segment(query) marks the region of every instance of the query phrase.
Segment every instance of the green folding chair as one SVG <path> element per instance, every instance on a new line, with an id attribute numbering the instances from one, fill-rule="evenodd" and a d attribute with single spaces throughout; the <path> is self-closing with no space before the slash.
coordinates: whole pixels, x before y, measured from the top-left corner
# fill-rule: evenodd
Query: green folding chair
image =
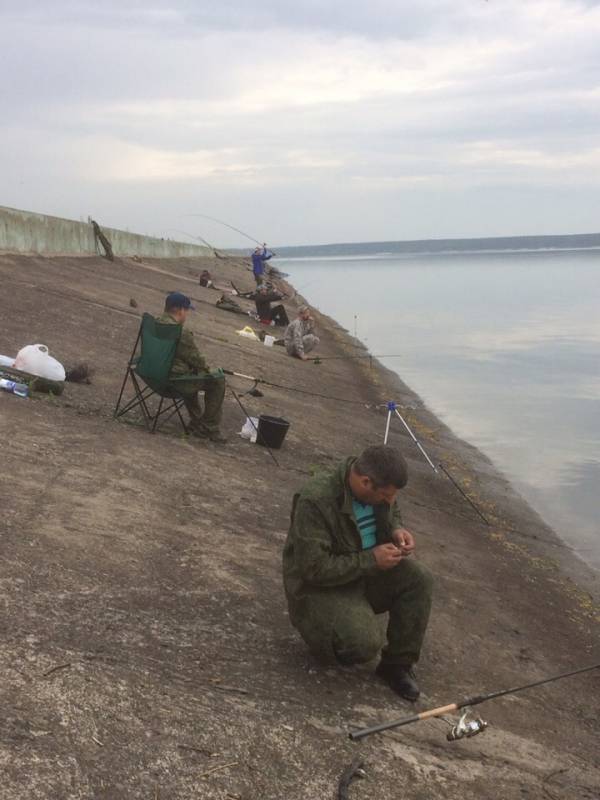
<path id="1" fill-rule="evenodd" d="M 113 416 L 119 418 L 132 411 L 139 408 L 149 431 L 153 433 L 176 414 L 186 434 L 188 429 L 180 410 L 184 402 L 176 387 L 179 381 L 192 382 L 205 380 L 206 375 L 185 375 L 174 377 L 169 377 L 182 329 L 181 325 L 159 323 L 151 314 L 144 313 L 132 354 L 129 360 Z M 134 396 L 125 403 L 123 397 L 128 380 L 133 384 Z M 154 395 L 159 398 L 158 406 L 152 399 Z"/>

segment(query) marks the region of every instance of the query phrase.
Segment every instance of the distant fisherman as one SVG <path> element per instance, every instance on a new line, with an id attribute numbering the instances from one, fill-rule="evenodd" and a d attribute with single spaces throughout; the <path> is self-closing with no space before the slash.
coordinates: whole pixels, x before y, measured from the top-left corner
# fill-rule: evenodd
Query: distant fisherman
<path id="1" fill-rule="evenodd" d="M 290 323 L 284 306 L 280 303 L 271 307 L 271 303 L 283 299 L 283 293 L 270 288 L 266 285 L 262 283 L 258 288 L 255 294 L 252 295 L 252 299 L 254 299 L 258 318 L 264 323 L 271 323 L 277 326 L 285 327 Z"/>
<path id="2" fill-rule="evenodd" d="M 252 265 L 254 277 L 257 284 L 261 284 L 262 283 L 265 270 L 265 262 L 273 257 L 273 253 L 267 250 L 265 243 L 262 247 L 258 246 L 256 247 L 252 256 Z"/>
<path id="3" fill-rule="evenodd" d="M 415 543 L 412 534 L 404 527 L 396 501 L 397 493 L 407 484 L 407 466 L 401 454 L 389 446 L 371 446 L 357 458 L 349 458 L 330 471 L 317 473 L 294 498 L 291 523 L 283 555 L 283 574 L 290 619 L 314 655 L 321 660 L 333 660 L 346 665 L 368 662 L 382 653 L 375 673 L 403 698 L 414 702 L 420 694 L 412 666 L 418 661 L 429 618 L 432 592 L 432 578 L 428 570 L 413 558 Z M 376 616 L 389 611 L 386 642 Z"/>
<path id="4" fill-rule="evenodd" d="M 284 337 L 285 344 L 288 355 L 298 358 L 302 360 L 307 360 L 306 354 L 316 348 L 320 343 L 319 337 L 314 334 L 314 320 L 311 316 L 309 307 L 304 305 L 299 308 L 297 319 L 288 325 Z"/>

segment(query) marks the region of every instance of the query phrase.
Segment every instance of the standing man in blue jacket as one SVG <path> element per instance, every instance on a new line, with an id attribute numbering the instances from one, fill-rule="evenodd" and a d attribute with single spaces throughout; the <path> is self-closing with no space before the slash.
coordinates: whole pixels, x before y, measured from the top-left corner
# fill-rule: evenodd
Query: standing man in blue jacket
<path id="1" fill-rule="evenodd" d="M 262 283 L 265 269 L 265 262 L 270 259 L 273 255 L 266 247 L 264 243 L 262 247 L 258 246 L 255 249 L 252 255 L 252 265 L 254 277 L 258 286 Z"/>

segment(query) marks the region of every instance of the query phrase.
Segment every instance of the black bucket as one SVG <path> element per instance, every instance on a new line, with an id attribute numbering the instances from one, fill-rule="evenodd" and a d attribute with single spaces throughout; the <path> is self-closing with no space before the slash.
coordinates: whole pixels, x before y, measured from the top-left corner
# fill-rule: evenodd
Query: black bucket
<path id="1" fill-rule="evenodd" d="M 260 415 L 257 430 L 257 444 L 268 447 L 272 449 L 279 449 L 284 441 L 287 432 L 290 425 L 288 421 L 282 418 L 265 415 Z"/>

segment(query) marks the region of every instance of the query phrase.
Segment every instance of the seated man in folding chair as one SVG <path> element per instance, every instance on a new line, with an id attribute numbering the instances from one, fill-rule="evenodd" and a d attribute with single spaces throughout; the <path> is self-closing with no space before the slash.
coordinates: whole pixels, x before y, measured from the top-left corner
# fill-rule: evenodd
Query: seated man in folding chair
<path id="1" fill-rule="evenodd" d="M 176 324 L 182 326 L 182 332 L 177 347 L 171 370 L 171 376 L 207 373 L 206 379 L 202 381 L 196 380 L 188 384 L 184 381 L 177 382 L 176 387 L 184 402 L 190 416 L 190 429 L 193 434 L 202 438 L 207 438 L 216 443 L 226 443 L 227 439 L 220 433 L 219 426 L 222 415 L 222 407 L 225 390 L 225 380 L 222 375 L 212 376 L 205 358 L 201 354 L 196 346 L 192 332 L 184 326 L 190 310 L 194 308 L 189 297 L 179 292 L 174 292 L 167 295 L 163 314 L 156 318 L 160 324 Z M 198 390 L 204 391 L 204 413 L 199 405 Z"/>

